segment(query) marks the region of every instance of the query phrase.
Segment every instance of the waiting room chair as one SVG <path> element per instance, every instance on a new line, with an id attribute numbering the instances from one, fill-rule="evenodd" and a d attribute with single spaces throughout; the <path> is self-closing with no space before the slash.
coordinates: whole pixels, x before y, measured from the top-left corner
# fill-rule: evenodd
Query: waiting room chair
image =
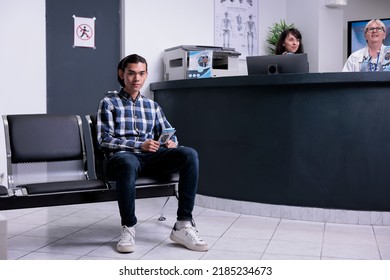
<path id="1" fill-rule="evenodd" d="M 38 114 L 31 114 L 29 115 L 3 115 L 3 122 L 5 131 L 6 153 L 7 157 L 8 187 L 17 196 L 30 196 L 76 192 L 87 192 L 107 190 L 108 186 L 104 181 L 97 179 L 90 179 L 88 174 L 87 165 L 87 159 L 81 118 L 76 115 L 60 115 Z"/>

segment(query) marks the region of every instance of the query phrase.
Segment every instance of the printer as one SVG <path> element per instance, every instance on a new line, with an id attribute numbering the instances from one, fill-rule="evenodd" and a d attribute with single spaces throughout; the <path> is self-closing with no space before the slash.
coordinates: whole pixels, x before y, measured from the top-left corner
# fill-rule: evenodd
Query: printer
<path id="1" fill-rule="evenodd" d="M 234 48 L 229 48 L 210 46 L 182 45 L 174 47 L 165 50 L 163 59 L 164 65 L 164 80 L 192 79 L 216 77 L 227 76 L 234 76 L 239 74 L 239 57 L 242 53 L 236 52 Z"/>

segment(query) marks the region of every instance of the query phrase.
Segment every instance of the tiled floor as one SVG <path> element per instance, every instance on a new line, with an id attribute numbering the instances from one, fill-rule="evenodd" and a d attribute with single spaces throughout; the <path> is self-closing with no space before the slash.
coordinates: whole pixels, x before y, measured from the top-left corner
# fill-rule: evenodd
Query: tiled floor
<path id="1" fill-rule="evenodd" d="M 196 252 L 190 251 L 170 241 L 169 236 L 174 221 L 177 201 L 172 197 L 165 212 L 167 220 L 163 222 L 158 221 L 159 212 L 165 200 L 165 198 L 137 199 L 137 214 L 139 222 L 136 228 L 136 252 L 129 254 L 118 254 L 115 249 L 120 232 L 120 222 L 116 202 L 110 202 L 41 208 L 0 211 L 8 220 L 8 259 L 58 259 L 62 260 L 73 259 L 179 259 L 187 260 L 192 259 L 216 260 L 229 259 L 305 260 L 310 259 L 318 260 L 323 259 L 367 259 L 371 260 L 390 259 L 390 226 L 353 225 L 318 222 L 313 222 L 253 216 L 196 207 L 194 213 L 198 229 L 203 238 L 209 243 L 210 248 L 209 252 Z"/>

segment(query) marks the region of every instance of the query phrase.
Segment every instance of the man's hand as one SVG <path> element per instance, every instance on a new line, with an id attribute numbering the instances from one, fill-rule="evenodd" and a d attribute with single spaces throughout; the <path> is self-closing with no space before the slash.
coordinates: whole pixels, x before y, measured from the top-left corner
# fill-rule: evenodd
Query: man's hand
<path id="1" fill-rule="evenodd" d="M 177 146 L 175 142 L 171 140 L 168 140 L 164 145 L 166 146 L 164 147 L 171 148 L 176 148 Z"/>
<path id="2" fill-rule="evenodd" d="M 147 139 L 141 146 L 141 150 L 147 152 L 156 152 L 160 146 L 160 143 L 157 141 L 151 139 Z"/>

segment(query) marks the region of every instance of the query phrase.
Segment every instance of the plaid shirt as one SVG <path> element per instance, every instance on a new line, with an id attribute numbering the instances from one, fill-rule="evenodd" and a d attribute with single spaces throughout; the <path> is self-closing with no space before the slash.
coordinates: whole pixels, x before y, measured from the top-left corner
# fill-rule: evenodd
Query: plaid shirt
<path id="1" fill-rule="evenodd" d="M 142 144 L 145 140 L 150 139 L 157 140 L 163 129 L 172 127 L 166 118 L 160 106 L 155 102 L 139 94 L 134 101 L 123 89 L 118 93 L 113 94 L 102 99 L 98 107 L 97 120 L 97 135 L 100 146 L 106 153 L 110 153 L 120 151 L 128 151 L 139 152 Z M 177 143 L 177 139 L 175 135 L 170 138 Z"/>

